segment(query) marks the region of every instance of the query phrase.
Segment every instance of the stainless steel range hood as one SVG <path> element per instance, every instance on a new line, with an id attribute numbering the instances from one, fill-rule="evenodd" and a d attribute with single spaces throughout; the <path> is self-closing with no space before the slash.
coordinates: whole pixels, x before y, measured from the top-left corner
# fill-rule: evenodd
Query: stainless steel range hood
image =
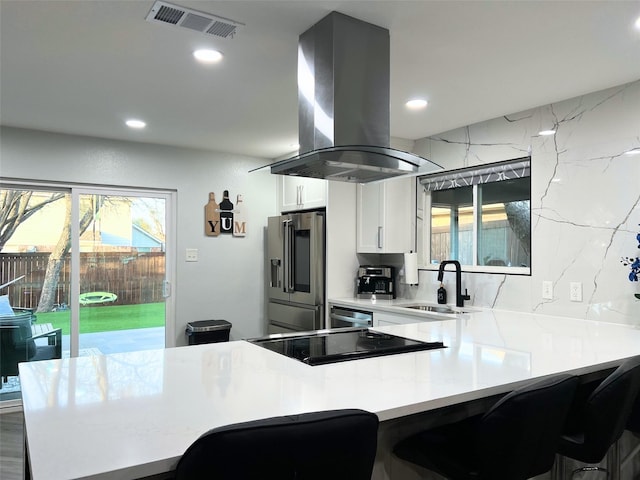
<path id="1" fill-rule="evenodd" d="M 390 51 L 388 30 L 333 11 L 300 36 L 298 52 L 298 86 L 300 155 L 272 164 L 270 173 L 364 183 L 410 174 L 420 174 L 443 170 L 439 165 L 410 153 L 390 148 L 389 108 L 390 86 Z"/>

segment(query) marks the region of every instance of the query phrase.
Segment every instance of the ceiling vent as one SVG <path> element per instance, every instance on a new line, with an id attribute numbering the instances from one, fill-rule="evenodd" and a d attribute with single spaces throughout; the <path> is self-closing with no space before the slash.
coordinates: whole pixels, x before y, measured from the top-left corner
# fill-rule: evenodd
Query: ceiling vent
<path id="1" fill-rule="evenodd" d="M 147 16 L 145 20 L 155 23 L 167 24 L 223 38 L 231 39 L 244 24 L 230 19 L 198 11 L 161 1 L 156 1 Z"/>

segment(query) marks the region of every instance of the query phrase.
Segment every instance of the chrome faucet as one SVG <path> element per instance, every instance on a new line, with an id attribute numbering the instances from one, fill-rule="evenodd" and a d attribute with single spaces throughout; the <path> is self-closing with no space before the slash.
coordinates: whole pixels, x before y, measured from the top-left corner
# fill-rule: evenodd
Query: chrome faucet
<path id="1" fill-rule="evenodd" d="M 445 265 L 451 264 L 455 266 L 456 280 L 456 307 L 464 307 L 464 300 L 470 300 L 470 295 L 469 297 L 466 287 L 464 296 L 461 292 L 461 267 L 460 263 L 456 260 L 445 260 L 440 263 L 439 271 L 438 276 L 438 281 L 442 282 L 445 269 Z"/>

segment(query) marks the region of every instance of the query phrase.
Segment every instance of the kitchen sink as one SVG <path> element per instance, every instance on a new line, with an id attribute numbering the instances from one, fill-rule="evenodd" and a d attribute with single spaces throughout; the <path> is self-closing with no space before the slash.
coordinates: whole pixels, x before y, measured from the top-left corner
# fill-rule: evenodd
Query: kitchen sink
<path id="1" fill-rule="evenodd" d="M 456 314 L 467 313 L 467 311 L 463 309 L 457 308 L 453 308 L 446 305 L 437 305 L 415 304 L 408 304 L 406 305 L 397 305 L 398 307 L 405 308 L 427 312 L 446 314 Z"/>

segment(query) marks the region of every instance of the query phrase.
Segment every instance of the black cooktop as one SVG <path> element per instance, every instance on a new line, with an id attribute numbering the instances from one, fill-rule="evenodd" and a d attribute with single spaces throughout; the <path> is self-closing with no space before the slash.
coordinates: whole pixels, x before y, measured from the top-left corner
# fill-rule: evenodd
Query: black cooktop
<path id="1" fill-rule="evenodd" d="M 366 329 L 352 329 L 324 330 L 316 332 L 308 332 L 292 335 L 274 336 L 249 340 L 252 343 L 311 365 L 318 365 L 379 356 L 441 348 L 446 348 L 442 342 L 425 342 L 370 330 Z"/>

